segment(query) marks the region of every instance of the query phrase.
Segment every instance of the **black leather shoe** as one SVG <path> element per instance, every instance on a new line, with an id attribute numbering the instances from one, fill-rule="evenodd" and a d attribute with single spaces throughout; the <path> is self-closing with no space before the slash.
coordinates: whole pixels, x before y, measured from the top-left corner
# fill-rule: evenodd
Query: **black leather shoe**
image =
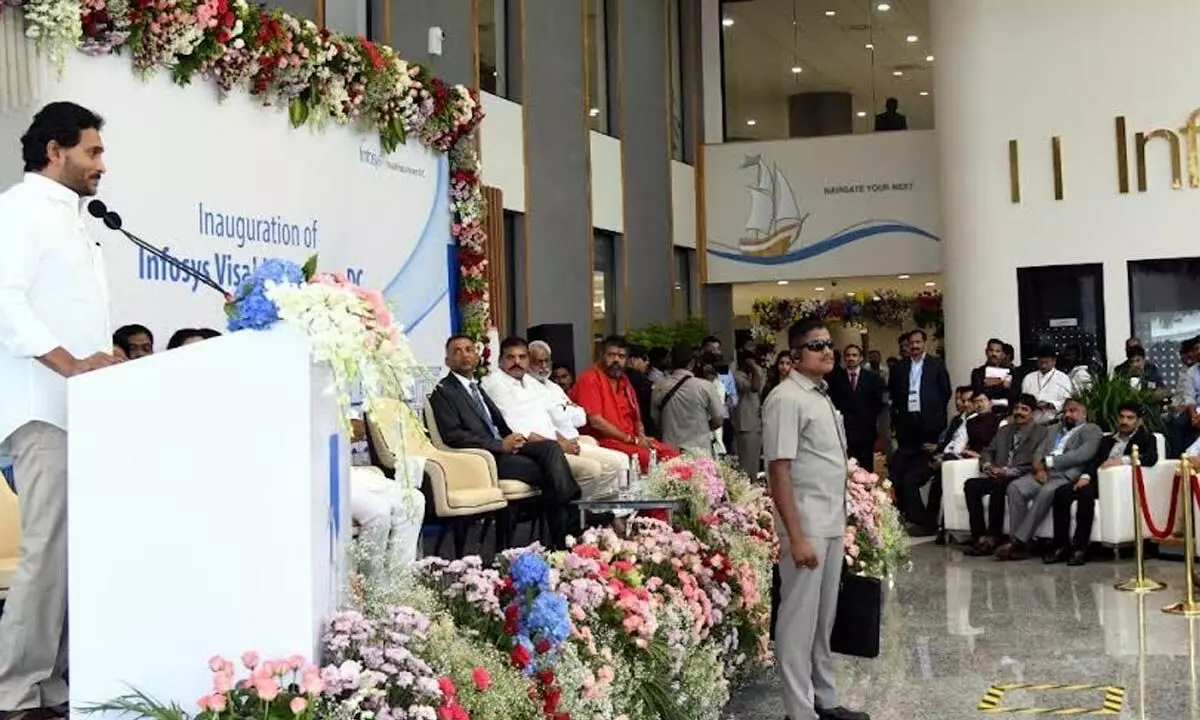
<path id="1" fill-rule="evenodd" d="M 866 713 L 852 710 L 839 706 L 831 709 L 826 709 L 816 708 L 817 713 L 819 720 L 870 720 L 870 716 Z"/>
<path id="2" fill-rule="evenodd" d="M 1085 565 L 1087 561 L 1087 551 L 1084 549 L 1076 549 L 1071 552 L 1066 565 L 1074 567 Z"/>
<path id="3" fill-rule="evenodd" d="M 1043 562 L 1046 564 L 1059 564 L 1067 561 L 1069 557 L 1069 553 L 1066 548 L 1058 547 L 1047 553 L 1043 558 Z"/>

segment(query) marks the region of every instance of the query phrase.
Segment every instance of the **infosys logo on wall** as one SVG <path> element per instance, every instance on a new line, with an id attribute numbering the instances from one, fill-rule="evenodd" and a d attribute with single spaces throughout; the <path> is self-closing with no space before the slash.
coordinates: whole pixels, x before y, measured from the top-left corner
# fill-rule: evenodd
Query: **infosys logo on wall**
<path id="1" fill-rule="evenodd" d="M 376 147 L 371 147 L 365 144 L 358 149 L 359 162 L 375 168 L 387 170 L 424 179 L 428 173 L 424 168 L 413 166 L 388 158 Z"/>

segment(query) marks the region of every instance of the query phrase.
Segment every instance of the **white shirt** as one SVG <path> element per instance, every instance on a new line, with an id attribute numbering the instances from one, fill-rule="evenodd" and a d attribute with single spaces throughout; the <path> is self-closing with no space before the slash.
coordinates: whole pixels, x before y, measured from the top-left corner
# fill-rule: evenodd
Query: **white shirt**
<path id="1" fill-rule="evenodd" d="M 505 421 L 513 432 L 528 436 L 534 434 L 546 439 L 553 440 L 557 437 L 554 423 L 546 407 L 540 390 L 533 387 L 534 380 L 527 376 L 518 380 L 502 371 L 489 373 L 480 384 L 501 411 Z"/>
<path id="2" fill-rule="evenodd" d="M 945 447 L 944 453 L 948 455 L 961 455 L 966 449 L 968 441 L 968 431 L 967 426 L 969 421 L 976 417 L 976 413 L 964 414 L 963 421 L 958 427 L 954 435 Z"/>
<path id="3" fill-rule="evenodd" d="M 1039 371 L 1031 373 L 1024 378 L 1022 384 L 1022 393 L 1034 396 L 1039 403 L 1049 403 L 1057 411 L 1061 410 L 1064 402 L 1075 392 L 1074 384 L 1066 374 L 1056 368 L 1047 373 L 1043 373 Z"/>
<path id="4" fill-rule="evenodd" d="M 89 234 L 81 214 L 82 200 L 74 191 L 38 174 L 26 173 L 23 182 L 0 194 L 0 389 L 0 442 L 27 422 L 42 421 L 67 430 L 67 383 L 65 378 L 36 360 L 60 346 L 78 358 L 113 350 L 106 278 L 101 250 Z"/>
<path id="5" fill-rule="evenodd" d="M 577 428 L 584 426 L 587 422 L 586 411 L 580 406 L 572 402 L 562 388 L 556 383 L 548 379 L 544 381 L 526 374 L 526 381 L 532 387 L 541 392 L 543 401 L 559 434 L 569 440 L 578 438 L 580 434 Z"/>

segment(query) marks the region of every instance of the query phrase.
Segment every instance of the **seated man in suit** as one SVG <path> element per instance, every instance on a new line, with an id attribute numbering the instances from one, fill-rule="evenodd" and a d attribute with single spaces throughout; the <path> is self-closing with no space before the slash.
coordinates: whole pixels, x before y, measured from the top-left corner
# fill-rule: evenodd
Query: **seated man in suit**
<path id="1" fill-rule="evenodd" d="M 1021 477 L 1008 486 L 1007 491 L 1011 536 L 1010 543 L 998 548 L 996 556 L 1000 560 L 1020 560 L 1030 557 L 1030 546 L 1037 527 L 1052 510 L 1055 494 L 1060 487 L 1073 485 L 1084 472 L 1099 448 L 1103 433 L 1099 426 L 1087 421 L 1087 409 L 1077 397 L 1072 396 L 1063 401 L 1063 419 L 1048 426 L 1046 435 L 1033 462 L 1033 473 Z"/>
<path id="2" fill-rule="evenodd" d="M 580 497 L 580 489 L 573 477 L 563 449 L 553 440 L 531 440 L 522 434 L 512 432 L 499 410 L 474 379 L 479 360 L 474 340 L 464 336 L 453 336 L 446 342 L 446 363 L 451 372 L 441 380 L 429 398 L 429 403 L 442 439 L 448 447 L 486 449 L 495 457 L 499 478 L 520 480 L 541 490 L 551 537 L 550 543 L 557 550 L 565 547 L 565 511 L 568 505 Z"/>
<path id="3" fill-rule="evenodd" d="M 1132 448 L 1138 447 L 1140 464 L 1148 467 L 1157 463 L 1157 444 L 1154 437 L 1142 424 L 1143 409 L 1140 404 L 1130 402 L 1120 406 L 1117 418 L 1117 432 L 1102 439 L 1096 452 L 1083 473 L 1074 483 L 1061 486 L 1055 494 L 1053 510 L 1054 524 L 1054 548 L 1043 559 L 1048 564 L 1065 562 L 1072 566 L 1083 565 L 1086 561 L 1098 493 L 1099 470 L 1131 464 Z M 1074 542 L 1070 540 L 1071 505 L 1077 502 Z"/>
<path id="4" fill-rule="evenodd" d="M 980 468 L 982 476 L 968 480 L 964 487 L 972 535 L 972 545 L 964 553 L 970 556 L 986 556 L 994 553 L 1003 535 L 1003 524 L 1007 489 L 1010 482 L 1031 472 L 1035 455 L 1043 443 L 1046 429 L 1033 421 L 1038 402 L 1032 395 L 1022 395 L 1012 404 L 1009 422 L 999 429 L 980 457 Z M 986 523 L 984 516 L 983 499 L 985 495 L 990 499 Z"/>
<path id="5" fill-rule="evenodd" d="M 972 400 L 973 415 L 967 422 L 966 448 L 959 454 L 959 458 L 980 458 L 983 452 L 993 441 L 1004 418 L 993 411 L 992 400 L 986 393 L 974 393 Z"/>
<path id="6" fill-rule="evenodd" d="M 909 534 L 914 537 L 931 536 L 936 534 L 941 505 L 942 491 L 940 478 L 941 462 L 948 454 L 952 460 L 965 449 L 967 436 L 967 420 L 973 416 L 972 407 L 973 391 L 968 385 L 956 388 L 954 397 L 957 414 L 940 434 L 936 442 L 924 443 L 921 449 L 925 456 L 920 463 L 903 463 L 897 470 L 897 489 L 901 506 L 908 508 Z M 927 483 L 931 483 L 928 502 L 922 502 L 919 489 Z"/>

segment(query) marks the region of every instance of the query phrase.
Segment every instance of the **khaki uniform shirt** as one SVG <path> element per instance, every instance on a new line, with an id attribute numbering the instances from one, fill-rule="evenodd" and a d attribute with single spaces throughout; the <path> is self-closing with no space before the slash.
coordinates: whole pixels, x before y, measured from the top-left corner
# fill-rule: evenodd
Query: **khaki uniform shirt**
<path id="1" fill-rule="evenodd" d="M 763 413 L 764 455 L 767 462 L 790 459 L 791 485 L 805 536 L 816 538 L 834 538 L 844 536 L 846 519 L 845 499 L 847 476 L 847 461 L 845 431 L 842 417 L 828 396 L 824 382 L 818 384 L 794 371 L 766 398 Z M 786 543 L 786 529 L 778 522 L 778 532 Z"/>

